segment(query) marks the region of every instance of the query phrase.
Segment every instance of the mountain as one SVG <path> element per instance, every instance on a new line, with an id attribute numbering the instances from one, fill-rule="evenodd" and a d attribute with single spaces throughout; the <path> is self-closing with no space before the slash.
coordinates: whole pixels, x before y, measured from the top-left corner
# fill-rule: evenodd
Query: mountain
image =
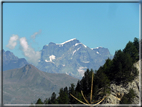
<path id="1" fill-rule="evenodd" d="M 101 56 L 105 58 L 106 57 L 110 57 L 112 59 L 113 58 L 108 49 L 103 47 L 99 47 L 91 49 L 94 50 L 96 53 L 101 55 Z"/>
<path id="2" fill-rule="evenodd" d="M 28 63 L 25 58 L 19 58 L 12 53 L 13 52 L 7 51 L 2 50 L 3 54 L 3 71 L 13 69 L 22 67 L 27 64 L 28 64 Z"/>
<path id="3" fill-rule="evenodd" d="M 75 83 L 74 84 L 79 80 L 65 74 L 58 74 L 48 73 L 41 71 L 34 66 L 30 64 L 28 64 L 23 67 L 16 69 L 8 70 L 4 72 L 3 73 L 3 98 L 4 104 L 26 104 L 35 103 L 35 101 L 39 98 L 45 99 L 51 96 L 52 92 L 54 92 L 58 93 L 58 92 L 61 87 L 70 86 L 71 83 Z"/>
<path id="4" fill-rule="evenodd" d="M 50 42 L 48 45 L 44 45 L 42 50 L 41 51 L 41 57 L 38 62 L 38 65 L 36 66 L 39 70 L 51 73 L 64 73 L 72 76 L 81 79 L 84 74 L 84 73 L 87 68 L 96 70 L 106 62 L 104 61 L 108 58 L 112 59 L 113 56 L 110 53 L 108 49 L 103 47 L 91 48 L 88 47 L 75 38 L 74 38 L 59 44 L 57 43 Z M 13 69 L 22 67 L 28 63 L 25 58 L 19 58 L 15 56 L 12 52 L 3 50 L 3 71 Z"/>
<path id="5" fill-rule="evenodd" d="M 80 41 L 75 38 L 70 40 L 69 40 L 62 43 L 58 44 L 51 42 L 47 45 L 44 45 L 42 50 L 41 51 L 41 58 L 38 63 L 37 68 L 43 71 L 53 73 L 65 73 L 72 76 L 79 78 L 81 78 L 84 74 L 84 72 L 87 68 L 97 70 L 100 66 L 104 64 L 105 60 L 108 58 L 112 58 L 112 56 L 107 48 L 101 47 L 96 48 L 92 49 L 81 43 Z"/>

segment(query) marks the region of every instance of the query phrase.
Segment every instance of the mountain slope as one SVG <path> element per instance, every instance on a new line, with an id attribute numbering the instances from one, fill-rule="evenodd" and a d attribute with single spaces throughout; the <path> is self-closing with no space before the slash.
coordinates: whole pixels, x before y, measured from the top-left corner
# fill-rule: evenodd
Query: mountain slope
<path id="1" fill-rule="evenodd" d="M 52 92 L 54 92 L 58 93 L 58 91 L 61 87 L 70 86 L 71 83 L 75 83 L 79 80 L 65 74 L 53 74 L 44 72 L 37 69 L 37 68 L 30 64 L 28 64 L 21 68 L 17 69 L 8 70 L 4 72 L 3 73 L 3 84 L 4 102 L 6 104 L 29 104 L 36 101 L 37 98 L 41 98 L 44 99 L 49 97 L 47 96 L 51 96 Z"/>
<path id="2" fill-rule="evenodd" d="M 112 58 L 112 56 L 107 48 L 100 47 L 96 49 L 91 49 L 85 45 L 83 44 L 78 40 L 74 38 L 74 39 L 69 40 L 59 44 L 54 44 L 56 43 L 51 42 L 47 45 L 45 45 L 41 51 L 41 59 L 40 59 L 38 64 L 36 67 L 41 70 L 46 72 L 57 73 L 65 73 L 72 76 L 79 78 L 81 78 L 84 74 L 84 72 L 87 68 L 97 70 L 100 66 L 104 64 L 105 60 L 109 57 L 110 58 Z"/>

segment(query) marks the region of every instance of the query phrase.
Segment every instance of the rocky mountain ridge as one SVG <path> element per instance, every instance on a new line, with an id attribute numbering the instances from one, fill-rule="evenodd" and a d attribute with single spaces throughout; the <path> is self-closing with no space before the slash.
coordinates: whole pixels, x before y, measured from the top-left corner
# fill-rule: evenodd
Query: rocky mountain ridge
<path id="1" fill-rule="evenodd" d="M 88 47 L 75 38 L 74 38 L 59 44 L 60 43 L 55 43 L 51 42 L 47 45 L 44 45 L 42 50 L 41 51 L 41 57 L 37 63 L 38 63 L 36 67 L 40 70 L 45 72 L 54 73 L 64 73 L 71 76 L 81 79 L 84 74 L 84 73 L 87 68 L 97 70 L 100 66 L 104 64 L 104 63 L 107 58 L 111 58 L 111 60 L 113 56 L 110 53 L 108 49 L 103 47 L 91 48 Z M 25 58 L 19 58 L 9 51 L 6 51 L 2 50 L 3 54 L 3 71 L 13 69 L 22 67 L 28 63 Z"/>
<path id="2" fill-rule="evenodd" d="M 3 53 L 3 71 L 10 70 L 11 69 L 20 68 L 27 64 L 28 64 L 28 63 L 25 58 L 19 58 L 12 53 L 13 52 L 2 50 L 0 53 L 0 55 L 2 51 Z"/>
<path id="3" fill-rule="evenodd" d="M 51 42 L 47 45 L 43 46 L 43 48 L 41 51 L 41 58 L 39 61 L 37 66 L 36 67 L 41 70 L 46 72 L 57 73 L 65 73 L 74 77 L 81 78 L 84 74 L 84 73 L 87 68 L 97 70 L 100 66 L 104 64 L 105 60 L 108 58 L 112 58 L 112 56 L 107 48 L 100 47 L 92 49 L 88 47 L 75 38 L 70 40 L 69 40 L 62 43 L 58 44 Z"/>

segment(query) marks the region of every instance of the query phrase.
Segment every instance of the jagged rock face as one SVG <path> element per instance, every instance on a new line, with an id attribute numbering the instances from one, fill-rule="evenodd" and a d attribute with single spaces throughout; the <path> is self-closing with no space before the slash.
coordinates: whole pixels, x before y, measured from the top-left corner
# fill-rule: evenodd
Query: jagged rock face
<path id="1" fill-rule="evenodd" d="M 36 67 L 42 71 L 53 73 L 65 73 L 74 77 L 79 78 L 81 79 L 83 76 L 87 68 L 91 69 L 96 70 L 106 62 L 104 61 L 108 58 L 112 58 L 114 56 L 112 56 L 107 48 L 101 47 L 93 48 L 93 49 L 88 47 L 82 43 L 78 40 L 74 38 L 74 39 L 69 40 L 62 43 L 58 44 L 51 42 L 47 45 L 45 45 L 41 51 L 41 58 L 40 58 L 37 66 Z"/>
<path id="2" fill-rule="evenodd" d="M 0 53 L 0 56 L 2 51 L 3 53 L 3 71 L 10 70 L 11 69 L 20 68 L 27 64 L 28 64 L 28 63 L 25 58 L 19 58 L 12 53 L 13 52 L 7 51 L 2 50 Z M 1 57 L 0 59 L 1 61 Z M 0 66 L 1 68 L 1 64 Z"/>
<path id="3" fill-rule="evenodd" d="M 124 94 L 128 94 L 128 93 L 131 88 L 135 91 L 136 95 L 136 96 L 133 101 L 132 104 L 139 104 L 140 102 L 139 103 L 140 93 L 140 86 L 139 88 L 140 85 L 139 80 L 139 76 L 137 76 L 133 81 L 128 83 L 126 86 L 113 84 L 110 85 L 111 92 L 109 96 L 103 101 L 103 104 L 119 104 L 120 100 L 116 98 L 119 97 L 116 95 L 121 94 L 120 96 L 123 97 Z M 138 61 L 138 62 L 133 65 L 138 69 L 139 73 L 140 72 L 140 68 L 139 64 L 142 60 Z M 116 96 L 118 97 L 115 97 Z"/>

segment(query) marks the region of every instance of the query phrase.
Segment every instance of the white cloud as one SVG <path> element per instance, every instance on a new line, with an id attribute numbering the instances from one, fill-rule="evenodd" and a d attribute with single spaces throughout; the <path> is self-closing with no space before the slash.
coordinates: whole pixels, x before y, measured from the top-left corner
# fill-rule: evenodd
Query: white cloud
<path id="1" fill-rule="evenodd" d="M 31 34 L 31 37 L 33 40 L 35 39 L 37 35 L 41 33 L 41 30 L 37 31 L 39 32 L 35 32 L 32 36 Z"/>
<path id="2" fill-rule="evenodd" d="M 5 45 L 10 49 L 14 49 L 17 44 L 17 41 L 19 37 L 17 36 L 19 35 L 12 35 L 10 38 L 8 45 Z"/>
<path id="3" fill-rule="evenodd" d="M 25 37 L 19 38 L 18 35 L 12 35 L 9 40 L 8 44 L 6 46 L 10 49 L 14 49 L 17 44 L 17 40 L 18 41 L 20 42 L 21 50 L 23 51 L 24 55 L 27 59 L 29 63 L 31 63 L 35 65 L 37 65 L 37 63 L 38 63 L 41 56 L 41 52 L 40 51 L 36 51 L 30 46 L 29 46 L 27 41 Z M 38 30 L 40 31 L 35 33 L 30 37 L 34 40 L 37 35 L 41 33 L 41 30 Z M 55 58 L 53 57 L 51 57 L 51 60 Z"/>
<path id="4" fill-rule="evenodd" d="M 37 51 L 34 51 L 34 49 L 28 45 L 28 43 L 25 37 L 21 37 L 23 38 L 20 38 L 20 44 L 22 48 L 23 54 L 24 52 L 25 57 L 27 57 L 27 60 L 31 63 L 35 65 L 37 65 L 38 62 L 41 56 L 41 52 Z"/>
<path id="5" fill-rule="evenodd" d="M 21 37 L 23 38 L 20 38 L 20 44 L 23 48 L 23 49 L 25 52 L 28 48 L 29 47 L 25 37 Z"/>

